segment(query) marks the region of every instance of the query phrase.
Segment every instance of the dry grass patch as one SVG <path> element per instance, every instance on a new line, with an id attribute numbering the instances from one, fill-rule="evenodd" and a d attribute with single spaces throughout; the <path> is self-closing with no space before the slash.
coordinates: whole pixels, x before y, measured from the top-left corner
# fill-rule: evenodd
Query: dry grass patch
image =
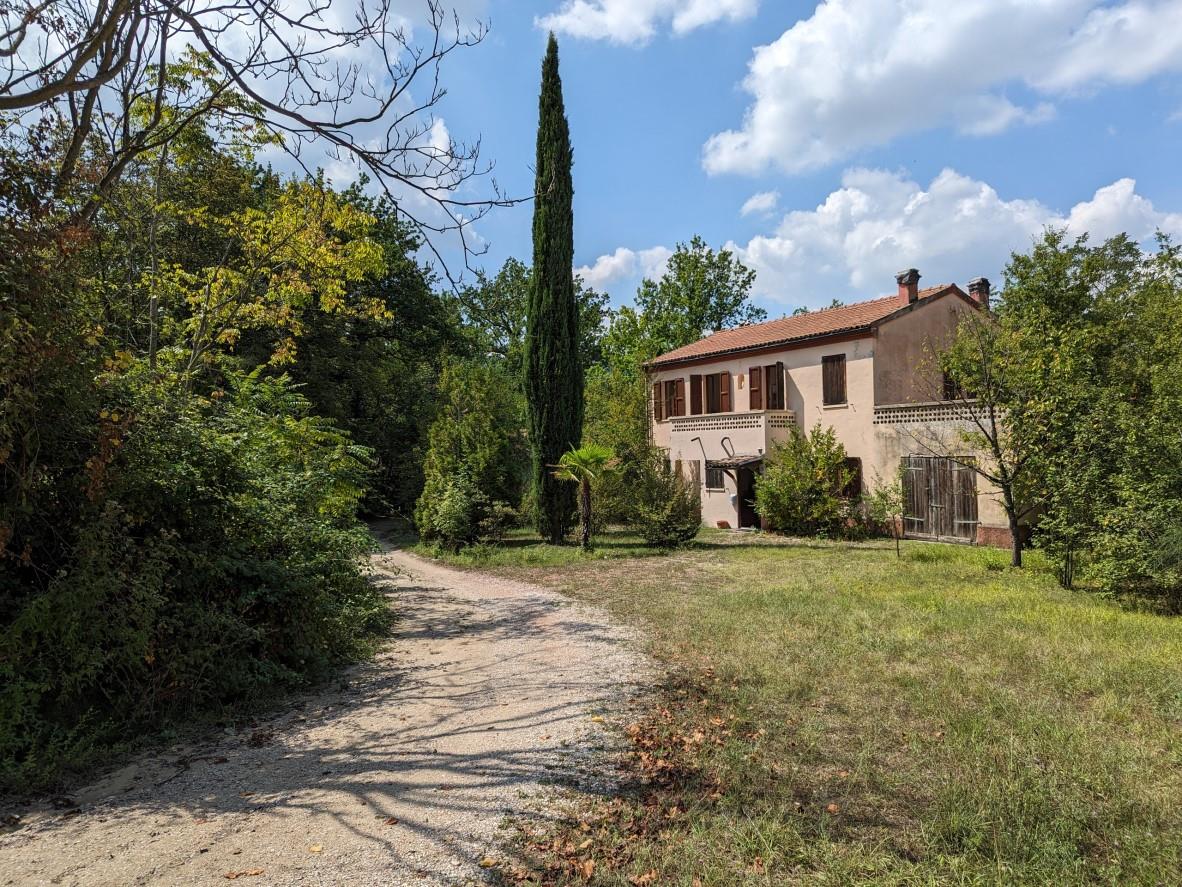
<path id="1" fill-rule="evenodd" d="M 707 540 L 698 548 L 659 559 L 511 568 L 515 577 L 545 582 L 646 626 L 670 673 L 648 716 L 632 726 L 631 786 L 619 798 L 581 810 L 556 832 L 526 838 L 521 877 L 534 882 L 616 884 L 1002 884 L 1181 883 L 1182 875 L 1182 623 L 1059 589 L 1041 570 L 1010 571 L 1000 551 L 909 543 L 901 561 L 883 544 L 768 544 Z"/>

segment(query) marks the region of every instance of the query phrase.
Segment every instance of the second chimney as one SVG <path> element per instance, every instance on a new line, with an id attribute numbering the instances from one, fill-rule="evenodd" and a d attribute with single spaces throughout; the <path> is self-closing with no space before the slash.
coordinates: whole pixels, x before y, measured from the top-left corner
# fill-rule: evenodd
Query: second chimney
<path id="1" fill-rule="evenodd" d="M 918 283 L 920 276 L 918 269 L 912 268 L 899 272 L 896 276 L 898 287 L 898 300 L 903 305 L 914 303 L 918 297 Z"/>
<path id="2" fill-rule="evenodd" d="M 970 297 L 975 301 L 983 308 L 988 309 L 990 305 L 991 285 L 989 280 L 984 277 L 979 277 L 969 282 L 968 289 Z"/>

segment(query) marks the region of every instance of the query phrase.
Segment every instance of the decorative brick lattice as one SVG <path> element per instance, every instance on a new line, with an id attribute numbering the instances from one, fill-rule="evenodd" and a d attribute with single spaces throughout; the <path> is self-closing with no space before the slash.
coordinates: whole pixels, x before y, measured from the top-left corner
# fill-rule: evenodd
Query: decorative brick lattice
<path id="1" fill-rule="evenodd" d="M 681 417 L 671 418 L 671 430 L 675 433 L 721 431 L 764 428 L 765 424 L 769 428 L 787 428 L 796 421 L 793 411 L 777 411 L 768 413 L 756 411 Z"/>
<path id="2" fill-rule="evenodd" d="M 971 421 L 972 416 L 968 408 L 963 404 L 955 402 L 937 402 L 933 403 L 889 405 L 875 407 L 873 425 L 927 424 Z"/>

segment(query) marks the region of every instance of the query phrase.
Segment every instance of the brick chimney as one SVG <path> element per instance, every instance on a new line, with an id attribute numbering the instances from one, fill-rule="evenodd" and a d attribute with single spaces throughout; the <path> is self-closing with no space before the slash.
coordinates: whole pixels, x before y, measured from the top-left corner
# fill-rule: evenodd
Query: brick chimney
<path id="1" fill-rule="evenodd" d="M 988 309 L 990 305 L 991 283 L 986 277 L 979 277 L 969 282 L 968 287 L 968 291 L 971 298 L 975 301 L 983 308 Z"/>
<path id="2" fill-rule="evenodd" d="M 901 305 L 913 304 L 918 298 L 918 282 L 920 278 L 920 274 L 917 269 L 913 268 L 899 272 L 896 276 L 898 287 L 898 299 Z"/>

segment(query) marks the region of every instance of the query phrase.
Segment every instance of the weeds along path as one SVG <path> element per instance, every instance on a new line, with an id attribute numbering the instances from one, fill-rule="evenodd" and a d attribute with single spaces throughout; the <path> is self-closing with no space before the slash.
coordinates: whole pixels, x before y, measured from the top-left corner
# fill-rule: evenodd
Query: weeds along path
<path id="1" fill-rule="evenodd" d="M 536 814 L 558 783 L 593 792 L 610 788 L 610 768 L 605 768 L 602 750 L 611 740 L 601 722 L 617 715 L 648 669 L 628 631 L 589 609 L 535 586 L 444 568 L 399 551 L 385 550 L 373 559 L 379 580 L 387 587 L 400 620 L 391 640 L 374 661 L 352 669 L 334 689 L 307 697 L 267 722 L 205 743 L 150 754 L 67 799 L 0 811 L 21 814 L 20 826 L 0 836 L 0 885 L 215 885 L 231 880 L 247 885 L 330 885 L 473 884 L 489 874 L 478 863 L 497 849 L 505 816 Z"/>

